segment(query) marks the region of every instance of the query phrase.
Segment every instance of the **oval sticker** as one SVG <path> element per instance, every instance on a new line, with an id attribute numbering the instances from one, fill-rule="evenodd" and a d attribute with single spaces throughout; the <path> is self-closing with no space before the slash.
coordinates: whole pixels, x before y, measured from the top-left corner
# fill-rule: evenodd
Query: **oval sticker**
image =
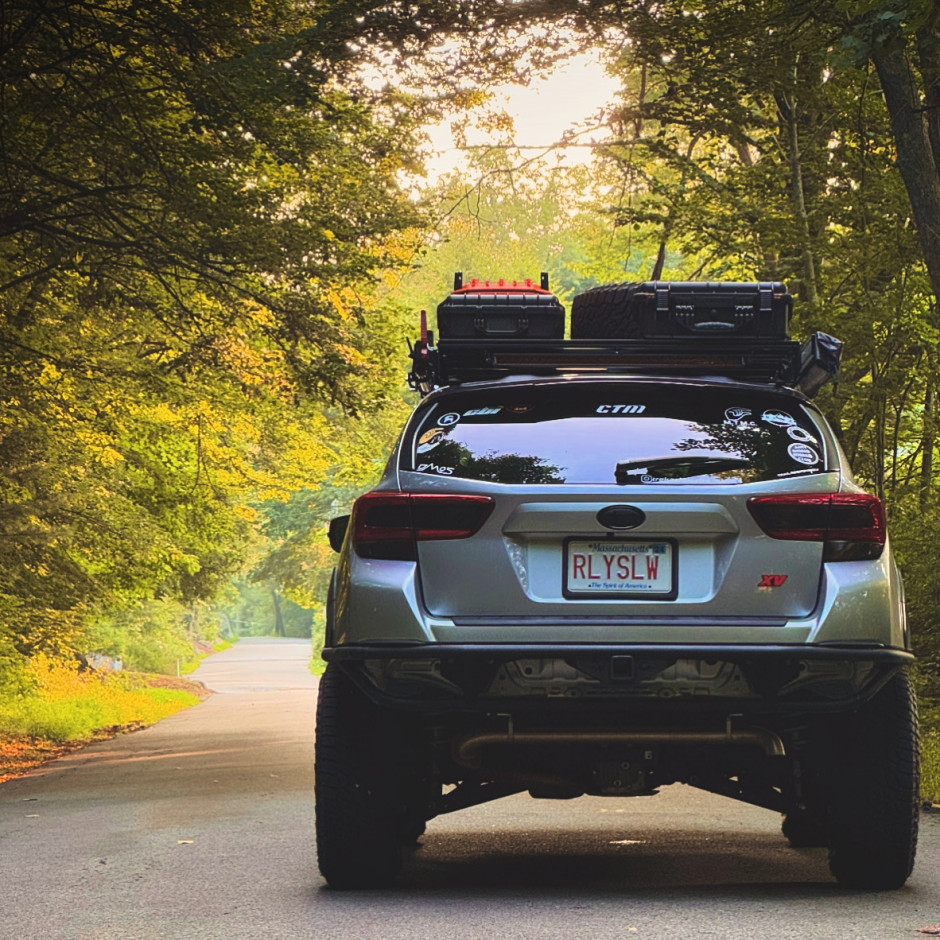
<path id="1" fill-rule="evenodd" d="M 789 414 L 781 411 L 773 410 L 767 410 L 762 415 L 762 420 L 775 426 L 782 427 L 788 427 L 796 424 L 796 420 Z"/>
<path id="2" fill-rule="evenodd" d="M 813 465 L 819 462 L 819 456 L 814 449 L 803 443 L 793 443 L 788 448 L 788 452 L 793 459 L 800 463 L 808 466 Z"/>
<path id="3" fill-rule="evenodd" d="M 808 431 L 803 428 L 796 425 L 787 427 L 787 433 L 790 438 L 796 441 L 804 443 L 816 443 L 816 438 Z"/>

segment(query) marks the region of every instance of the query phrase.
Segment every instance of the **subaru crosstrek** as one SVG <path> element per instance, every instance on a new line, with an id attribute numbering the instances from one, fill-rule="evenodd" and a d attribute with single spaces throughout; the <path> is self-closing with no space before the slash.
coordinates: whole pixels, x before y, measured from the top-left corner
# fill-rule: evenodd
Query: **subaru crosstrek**
<path id="1" fill-rule="evenodd" d="M 889 547 L 882 503 L 856 485 L 838 441 L 819 410 L 802 393 L 775 381 L 670 373 L 669 363 L 629 371 L 580 367 L 568 341 L 559 348 L 574 364 L 533 371 L 533 364 L 443 383 L 417 405 L 378 485 L 331 527 L 334 546 L 341 549 L 330 591 L 317 727 L 316 786 L 319 865 L 329 884 L 341 888 L 385 885 L 399 873 L 403 846 L 415 842 L 433 816 L 524 791 L 536 798 L 647 795 L 678 781 L 783 814 L 783 833 L 794 846 L 828 846 L 831 872 L 844 885 L 886 889 L 902 885 L 912 870 L 918 821 L 917 731 L 902 583 Z"/>

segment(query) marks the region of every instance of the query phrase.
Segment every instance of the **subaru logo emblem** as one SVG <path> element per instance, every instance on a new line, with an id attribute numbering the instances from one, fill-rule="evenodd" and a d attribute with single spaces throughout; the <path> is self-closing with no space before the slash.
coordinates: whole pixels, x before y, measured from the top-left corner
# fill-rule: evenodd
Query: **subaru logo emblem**
<path id="1" fill-rule="evenodd" d="M 635 528 L 645 522 L 646 516 L 641 509 L 628 505 L 614 505 L 606 507 L 598 512 L 596 517 L 599 523 L 606 529 L 613 530 Z"/>

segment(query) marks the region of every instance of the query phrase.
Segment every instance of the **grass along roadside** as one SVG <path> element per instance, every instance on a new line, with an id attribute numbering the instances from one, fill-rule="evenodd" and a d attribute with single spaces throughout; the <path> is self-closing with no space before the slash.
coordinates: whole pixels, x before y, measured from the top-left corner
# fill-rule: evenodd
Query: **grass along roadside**
<path id="1" fill-rule="evenodd" d="M 922 700 L 920 708 L 921 789 L 921 796 L 925 803 L 940 804 L 940 708 L 933 699 L 929 702 Z"/>
<path id="2" fill-rule="evenodd" d="M 122 731 L 139 729 L 197 703 L 209 693 L 197 683 L 174 677 L 133 673 L 104 673 L 79 671 L 77 665 L 36 656 L 14 684 L 8 684 L 0 695 L 0 781 L 24 773 L 41 763 L 95 740 L 111 737 Z"/>

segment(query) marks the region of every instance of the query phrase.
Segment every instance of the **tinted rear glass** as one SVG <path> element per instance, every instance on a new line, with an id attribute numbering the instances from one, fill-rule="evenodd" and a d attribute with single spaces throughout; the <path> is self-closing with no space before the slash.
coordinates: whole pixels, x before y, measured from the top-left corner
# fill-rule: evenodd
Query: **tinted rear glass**
<path id="1" fill-rule="evenodd" d="M 532 386 L 453 395 L 431 406 L 410 443 L 411 469 L 428 474 L 514 484 L 659 484 L 744 483 L 823 472 L 826 459 L 818 430 L 800 403 L 787 397 L 723 387 L 604 384 Z"/>

